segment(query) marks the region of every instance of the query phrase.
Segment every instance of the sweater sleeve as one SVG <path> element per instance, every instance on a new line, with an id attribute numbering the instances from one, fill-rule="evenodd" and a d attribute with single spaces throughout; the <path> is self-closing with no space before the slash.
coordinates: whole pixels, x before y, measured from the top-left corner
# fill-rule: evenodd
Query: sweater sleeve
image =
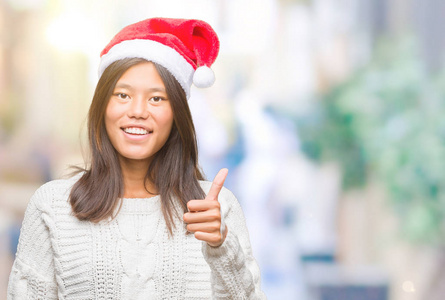
<path id="1" fill-rule="evenodd" d="M 19 243 L 15 260 L 10 274 L 7 295 L 7 300 L 30 299 L 57 299 L 57 286 L 55 276 L 53 258 L 53 252 L 50 240 L 50 236 L 48 228 L 45 223 L 45 214 L 40 207 L 39 202 L 45 194 L 40 187 L 31 199 L 26 210 L 20 234 Z"/>
<path id="2" fill-rule="evenodd" d="M 266 299 L 265 295 L 262 291 L 260 285 L 260 270 L 256 261 L 253 256 L 246 224 L 243 212 L 239 203 L 233 194 L 228 190 L 223 188 L 220 193 L 220 197 L 221 210 L 224 217 L 224 221 L 228 229 L 227 237 L 222 245 L 218 247 L 212 247 L 204 242 L 202 249 L 204 257 L 211 269 L 211 278 L 213 299 Z"/>

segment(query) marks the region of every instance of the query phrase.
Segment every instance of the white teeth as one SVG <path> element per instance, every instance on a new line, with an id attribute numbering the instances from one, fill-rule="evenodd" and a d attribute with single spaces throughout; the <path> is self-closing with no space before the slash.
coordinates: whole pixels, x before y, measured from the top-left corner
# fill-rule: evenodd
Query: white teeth
<path id="1" fill-rule="evenodd" d="M 129 128 L 124 128 L 123 130 L 127 133 L 133 134 L 137 134 L 142 135 L 150 133 L 146 130 L 142 128 L 135 127 L 131 127 Z"/>

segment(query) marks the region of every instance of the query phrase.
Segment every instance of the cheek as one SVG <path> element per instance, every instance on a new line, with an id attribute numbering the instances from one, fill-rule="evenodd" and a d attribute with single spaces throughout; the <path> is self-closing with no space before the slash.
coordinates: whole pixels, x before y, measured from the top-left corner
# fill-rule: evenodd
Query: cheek
<path id="1" fill-rule="evenodd" d="M 156 121 L 158 127 L 162 133 L 163 136 L 168 136 L 169 135 L 174 122 L 173 117 L 173 113 L 171 107 L 163 107 L 162 110 L 157 111 L 157 112 L 152 114 L 153 119 L 155 119 L 155 123 Z"/>
<path id="2" fill-rule="evenodd" d="M 105 126 L 108 132 L 112 124 L 118 119 L 118 115 L 115 107 L 110 103 L 107 106 L 105 113 L 104 119 L 105 123 Z"/>
<path id="3" fill-rule="evenodd" d="M 169 114 L 166 115 L 163 121 L 164 125 L 164 127 L 166 130 L 167 137 L 170 133 L 173 125 L 174 120 L 173 118 L 173 114 L 170 110 Z"/>

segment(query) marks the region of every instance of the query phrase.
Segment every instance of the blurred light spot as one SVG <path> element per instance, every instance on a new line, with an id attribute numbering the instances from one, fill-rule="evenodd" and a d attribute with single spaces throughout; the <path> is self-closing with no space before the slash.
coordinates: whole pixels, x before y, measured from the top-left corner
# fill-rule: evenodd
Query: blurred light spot
<path id="1" fill-rule="evenodd" d="M 46 34 L 48 40 L 51 45 L 62 51 L 73 51 L 88 52 L 97 40 L 97 25 L 86 17 L 85 15 L 73 13 L 67 13 L 61 15 L 50 23 L 47 29 Z"/>
<path id="2" fill-rule="evenodd" d="M 43 6 L 45 1 L 43 0 L 8 0 L 9 3 L 13 9 L 18 10 L 37 9 Z"/>
<path id="3" fill-rule="evenodd" d="M 413 282 L 409 281 L 405 281 L 402 286 L 403 290 L 406 292 L 410 293 L 415 292 L 415 290 Z"/>

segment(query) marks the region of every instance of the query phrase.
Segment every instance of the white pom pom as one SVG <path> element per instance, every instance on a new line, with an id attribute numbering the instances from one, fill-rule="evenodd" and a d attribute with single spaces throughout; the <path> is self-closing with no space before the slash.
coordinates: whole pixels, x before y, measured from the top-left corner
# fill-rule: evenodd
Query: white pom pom
<path id="1" fill-rule="evenodd" d="M 202 66 L 197 68 L 193 76 L 193 81 L 194 85 L 200 88 L 206 88 L 212 86 L 215 81 L 215 77 L 214 73 L 209 67 L 205 66 Z"/>

